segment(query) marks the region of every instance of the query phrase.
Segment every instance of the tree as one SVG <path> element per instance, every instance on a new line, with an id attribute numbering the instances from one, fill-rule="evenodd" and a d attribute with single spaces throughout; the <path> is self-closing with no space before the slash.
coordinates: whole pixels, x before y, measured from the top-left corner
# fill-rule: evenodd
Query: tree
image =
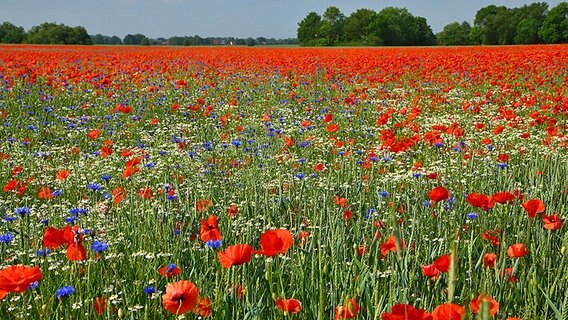
<path id="1" fill-rule="evenodd" d="M 342 12 L 335 6 L 332 6 L 327 8 L 322 17 L 321 22 L 319 26 L 319 36 L 318 45 L 331 46 L 339 44 L 342 40 L 343 31 L 345 20 L 346 19 Z"/>
<path id="2" fill-rule="evenodd" d="M 549 43 L 564 43 L 568 42 L 568 2 L 561 2 L 556 6 L 549 11 L 546 17 L 543 22 L 542 26 L 538 33 L 544 42 Z"/>
<path id="3" fill-rule="evenodd" d="M 373 28 L 383 42 L 384 45 L 389 46 L 429 45 L 436 43 L 436 38 L 427 22 L 425 18 L 421 17 L 415 17 L 405 8 L 388 7 L 381 10 L 378 14 L 375 22 Z"/>
<path id="4" fill-rule="evenodd" d="M 49 23 L 45 22 L 37 26 L 33 26 L 27 34 L 25 40 L 26 43 L 41 44 L 77 44 L 88 45 L 92 44 L 91 39 L 85 28 L 80 26 L 72 28 L 63 24 Z"/>
<path id="5" fill-rule="evenodd" d="M 297 35 L 300 45 L 305 46 L 312 46 L 316 45 L 317 40 L 319 36 L 318 32 L 320 28 L 321 20 L 321 16 L 314 12 L 310 12 L 298 25 Z"/>
<path id="6" fill-rule="evenodd" d="M 344 29 L 344 39 L 348 44 L 355 45 L 377 45 L 381 43 L 380 37 L 373 33 L 373 24 L 377 18 L 377 14 L 374 10 L 366 9 L 359 9 L 354 12 L 345 20 Z"/>
<path id="7" fill-rule="evenodd" d="M 476 44 L 493 45 L 499 44 L 499 26 L 506 22 L 498 20 L 504 17 L 504 11 L 507 11 L 507 7 L 491 5 L 482 8 L 477 11 L 474 22 L 474 26 L 472 32 L 473 37 Z"/>
<path id="8" fill-rule="evenodd" d="M 0 24 L 0 43 L 22 43 L 25 38 L 25 32 L 23 27 L 19 27 L 7 21 Z"/>
<path id="9" fill-rule="evenodd" d="M 133 35 L 131 34 L 127 34 L 122 42 L 126 45 L 140 45 L 142 42 L 146 37 L 146 36 L 142 34 L 137 34 Z"/>
<path id="10" fill-rule="evenodd" d="M 414 37 L 413 35 L 414 41 L 408 45 L 415 45 L 424 46 L 437 45 L 437 39 L 427 21 L 424 17 L 414 17 L 414 22 L 413 24 L 414 28 L 413 33 L 414 31 Z"/>
<path id="11" fill-rule="evenodd" d="M 468 22 L 464 21 L 462 24 L 455 22 L 449 24 L 445 26 L 441 32 L 437 34 L 438 44 L 446 46 L 465 45 L 470 44 L 469 36 L 470 36 L 471 27 Z"/>
<path id="12" fill-rule="evenodd" d="M 519 9 L 518 14 L 518 22 L 516 28 L 516 34 L 513 41 L 517 44 L 535 44 L 543 42 L 538 32 L 541 28 L 546 16 L 549 5 L 543 2 L 539 2 L 528 5 L 526 5 Z"/>

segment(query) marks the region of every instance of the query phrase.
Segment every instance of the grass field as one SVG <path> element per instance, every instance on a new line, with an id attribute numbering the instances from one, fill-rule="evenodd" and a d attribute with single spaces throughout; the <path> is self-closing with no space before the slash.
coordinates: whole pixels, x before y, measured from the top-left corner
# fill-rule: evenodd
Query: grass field
<path id="1" fill-rule="evenodd" d="M 200 319 L 518 319 L 568 319 L 568 237 L 564 223 L 568 209 L 568 46 L 525 46 L 503 47 L 336 49 L 284 48 L 233 48 L 0 46 L 0 217 L 0 319 Z"/>

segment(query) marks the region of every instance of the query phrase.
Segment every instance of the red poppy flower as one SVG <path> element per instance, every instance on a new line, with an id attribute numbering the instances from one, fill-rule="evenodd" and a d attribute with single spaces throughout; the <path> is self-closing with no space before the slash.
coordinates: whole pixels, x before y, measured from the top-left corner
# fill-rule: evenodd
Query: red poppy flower
<path id="1" fill-rule="evenodd" d="M 329 133 L 334 133 L 338 131 L 340 127 L 339 126 L 338 124 L 331 124 L 327 126 L 326 131 Z"/>
<path id="2" fill-rule="evenodd" d="M 300 312 L 302 309 L 302 304 L 299 300 L 292 298 L 288 299 L 284 298 L 277 298 L 275 302 L 275 306 L 280 310 L 284 312 L 287 312 L 292 314 Z"/>
<path id="3" fill-rule="evenodd" d="M 543 201 L 538 199 L 531 199 L 521 204 L 526 211 L 529 217 L 530 218 L 534 218 L 536 214 L 539 214 L 544 212 L 545 210 L 545 206 Z"/>
<path id="4" fill-rule="evenodd" d="M 325 115 L 323 119 L 323 122 L 326 123 L 331 122 L 333 118 L 333 115 L 330 113 L 329 113 Z"/>
<path id="5" fill-rule="evenodd" d="M 117 187 L 112 191 L 113 199 L 113 203 L 116 205 L 123 201 L 124 200 L 126 196 L 126 192 L 123 188 L 119 187 Z"/>
<path id="6" fill-rule="evenodd" d="M 488 303 L 490 315 L 493 316 L 497 313 L 499 309 L 499 305 L 497 301 L 486 295 L 481 294 L 476 298 L 470 301 L 470 307 L 471 311 L 475 314 L 478 314 L 481 307 L 483 303 Z"/>
<path id="7" fill-rule="evenodd" d="M 131 165 L 129 166 L 127 165 L 123 171 L 122 175 L 122 179 L 125 179 L 140 171 L 140 169 L 139 167 L 135 165 Z"/>
<path id="8" fill-rule="evenodd" d="M 434 267 L 443 273 L 447 273 L 449 270 L 451 262 L 451 259 L 449 254 L 445 255 L 443 255 L 435 259 L 432 265 Z"/>
<path id="9" fill-rule="evenodd" d="M 521 243 L 517 243 L 519 244 L 514 244 L 510 246 L 509 247 L 507 251 L 508 256 L 511 258 L 519 258 L 524 256 L 529 253 L 528 252 L 526 249 L 525 245 Z"/>
<path id="10" fill-rule="evenodd" d="M 3 290 L 0 290 L 0 301 L 2 300 L 7 296 L 8 292 Z"/>
<path id="11" fill-rule="evenodd" d="M 104 314 L 106 306 L 106 298 L 104 297 L 98 297 L 94 299 L 93 304 L 93 309 L 96 315 L 100 316 Z"/>
<path id="12" fill-rule="evenodd" d="M 500 232 L 497 230 L 488 230 L 482 234 L 482 239 L 489 241 L 493 246 L 499 246 L 500 244 L 500 237 L 499 239 Z"/>
<path id="13" fill-rule="evenodd" d="M 66 179 L 69 175 L 70 172 L 67 170 L 61 170 L 56 173 L 56 179 L 60 181 L 62 181 Z"/>
<path id="14" fill-rule="evenodd" d="M 177 315 L 183 314 L 193 310 L 197 304 L 198 296 L 198 289 L 196 285 L 189 281 L 185 280 L 182 280 L 177 282 L 171 283 L 166 286 L 166 291 L 162 298 L 162 305 L 170 313 Z"/>
<path id="15" fill-rule="evenodd" d="M 227 247 L 224 251 L 218 252 L 218 258 L 221 264 L 224 268 L 228 268 L 234 265 L 238 265 L 246 263 L 250 261 L 252 256 L 253 251 L 253 247 L 247 244 L 238 244 Z"/>
<path id="16" fill-rule="evenodd" d="M 497 255 L 494 253 L 486 253 L 483 257 L 483 266 L 489 268 L 494 268 L 496 260 L 497 260 Z"/>
<path id="17" fill-rule="evenodd" d="M 146 199 L 150 199 L 154 197 L 154 195 L 153 190 L 147 187 L 145 188 L 139 189 L 137 193 L 141 198 Z"/>
<path id="18" fill-rule="evenodd" d="M 553 215 L 542 215 L 542 219 L 544 224 L 544 228 L 548 230 L 560 230 L 562 226 L 563 221 L 560 217 L 558 213 L 557 213 Z"/>
<path id="19" fill-rule="evenodd" d="M 282 229 L 277 229 L 275 230 L 269 230 L 264 233 L 260 236 L 260 243 L 261 249 L 259 253 L 268 256 L 274 256 L 280 253 L 285 254 L 289 248 L 293 245 L 294 241 L 292 234 L 288 230 Z"/>
<path id="20" fill-rule="evenodd" d="M 160 267 L 158 270 L 160 274 L 161 275 L 167 278 L 171 278 L 180 274 L 181 273 L 181 269 L 174 264 L 168 264 L 170 265 Z"/>
<path id="21" fill-rule="evenodd" d="M 390 251 L 395 252 L 397 251 L 396 238 L 395 236 L 389 236 L 389 237 L 386 242 L 381 244 L 380 247 L 382 256 L 385 257 Z M 401 239 L 399 244 L 401 249 L 405 248 L 404 247 L 404 241 Z"/>
<path id="22" fill-rule="evenodd" d="M 87 133 L 88 138 L 92 140 L 98 139 L 96 138 L 99 136 L 100 132 L 100 130 L 94 129 L 96 130 L 91 130 L 91 131 Z"/>
<path id="23" fill-rule="evenodd" d="M 385 312 L 380 315 L 383 320 L 432 320 L 432 315 L 424 310 L 415 308 L 411 305 L 407 304 L 397 304 L 392 307 L 391 312 Z"/>
<path id="24" fill-rule="evenodd" d="M 432 313 L 433 320 L 462 320 L 466 312 L 464 308 L 458 305 L 449 303 L 450 304 L 443 304 L 436 307 Z"/>
<path id="25" fill-rule="evenodd" d="M 207 297 L 202 297 L 204 298 L 199 298 L 198 301 L 197 305 L 195 309 L 195 313 L 201 317 L 204 318 L 208 317 L 212 315 L 211 304 L 211 299 Z"/>
<path id="26" fill-rule="evenodd" d="M 341 207 L 342 208 L 346 208 L 347 206 L 347 202 L 346 198 L 341 197 L 337 196 L 335 196 L 335 203 Z"/>
<path id="27" fill-rule="evenodd" d="M 213 204 L 211 200 L 201 199 L 196 203 L 196 210 L 199 212 L 207 211 L 209 209 L 213 206 Z"/>
<path id="28" fill-rule="evenodd" d="M 434 187 L 428 194 L 429 197 L 432 202 L 433 205 L 440 201 L 447 200 L 449 197 L 449 193 L 447 189 L 443 187 Z"/>
<path id="29" fill-rule="evenodd" d="M 13 180 L 10 180 L 4 185 L 3 190 L 5 192 L 9 192 L 13 190 L 17 187 L 18 183 L 17 180 L 11 179 Z"/>
<path id="30" fill-rule="evenodd" d="M 499 192 L 492 195 L 491 198 L 494 202 L 502 204 L 512 204 L 515 198 L 515 197 L 512 193 L 508 192 Z"/>
<path id="31" fill-rule="evenodd" d="M 83 261 L 87 258 L 85 249 L 81 242 L 73 242 L 75 243 L 70 243 L 67 247 L 66 251 L 66 255 L 70 261 Z"/>
<path id="32" fill-rule="evenodd" d="M 31 283 L 38 281 L 42 279 L 42 273 L 39 266 L 30 267 L 22 265 L 15 265 L 13 266 L 9 266 L 1 270 L 0 271 L 0 291 L 7 292 L 21 293 L 26 291 Z"/>
<path id="33" fill-rule="evenodd" d="M 211 240 L 215 241 L 216 240 L 222 240 L 221 234 L 218 228 L 217 216 L 213 215 L 207 218 L 207 220 L 201 219 L 200 239 L 204 242 L 210 241 Z"/>
<path id="34" fill-rule="evenodd" d="M 422 265 L 421 270 L 422 268 L 422 274 L 427 277 L 432 278 L 430 279 L 435 280 L 435 278 L 439 276 L 440 272 L 439 270 L 432 265 Z"/>
<path id="35" fill-rule="evenodd" d="M 38 192 L 37 196 L 39 199 L 50 200 L 54 197 L 53 196 L 51 189 L 47 186 L 44 186 L 43 188 L 42 186 Z"/>
<path id="36" fill-rule="evenodd" d="M 513 273 L 513 268 L 509 267 L 510 268 L 506 268 L 505 271 L 506 276 L 505 277 L 505 281 L 509 282 L 514 283 L 518 281 L 518 279 Z M 503 275 L 503 270 L 499 270 L 500 277 L 501 276 Z"/>
<path id="37" fill-rule="evenodd" d="M 44 231 L 43 242 L 43 246 L 44 248 L 55 249 L 61 246 L 66 243 L 68 241 L 64 238 L 64 234 L 62 230 L 54 228 L 55 227 L 49 227 Z"/>
<path id="38" fill-rule="evenodd" d="M 335 320 L 342 319 L 351 319 L 356 317 L 359 311 L 359 307 L 355 299 L 356 298 L 350 298 L 344 306 L 336 306 L 335 309 Z"/>
<path id="39" fill-rule="evenodd" d="M 238 212 L 238 206 L 235 204 L 230 204 L 226 211 L 228 216 L 231 217 L 235 216 Z"/>
<path id="40" fill-rule="evenodd" d="M 491 201 L 491 198 L 486 195 L 478 193 L 471 193 L 466 197 L 466 201 L 471 205 L 475 207 L 481 208 L 482 210 L 487 211 L 493 207 L 494 205 L 493 201 Z"/>

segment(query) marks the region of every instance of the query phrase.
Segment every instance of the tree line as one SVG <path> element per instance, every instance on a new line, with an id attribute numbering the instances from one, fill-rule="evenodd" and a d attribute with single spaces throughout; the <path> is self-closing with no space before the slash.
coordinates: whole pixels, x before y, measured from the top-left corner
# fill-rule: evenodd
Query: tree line
<path id="1" fill-rule="evenodd" d="M 6 21 L 0 24 L 0 43 L 10 43 L 17 44 L 21 43 L 38 44 L 72 44 L 89 45 L 93 43 L 85 28 L 81 26 L 73 27 L 67 26 L 63 24 L 51 23 L 46 22 L 36 26 L 33 26 L 27 33 L 23 28 Z"/>
<path id="2" fill-rule="evenodd" d="M 516 8 L 510 8 L 503 6 L 489 5 L 478 10 L 472 26 L 468 21 L 447 24 L 439 34 L 434 34 L 424 17 L 415 16 L 405 8 L 387 7 L 378 12 L 371 9 L 358 9 L 347 17 L 335 6 L 328 7 L 322 15 L 312 11 L 298 24 L 297 35 L 300 46 L 411 46 L 438 45 L 497 45 L 520 44 L 568 43 L 568 2 L 562 2 L 550 9 L 547 3 L 538 2 Z"/>
<path id="3" fill-rule="evenodd" d="M 292 38 L 286 39 L 278 39 L 261 37 L 253 38 L 217 37 L 183 36 L 176 36 L 168 38 L 161 38 L 153 39 L 141 34 L 128 34 L 122 39 L 117 36 L 110 36 L 99 34 L 93 35 L 89 35 L 84 27 L 79 26 L 73 27 L 55 23 L 43 23 L 37 26 L 33 26 L 27 33 L 23 27 L 17 26 L 10 22 L 3 22 L 0 26 L 0 43 L 21 44 L 21 43 L 36 44 L 66 44 L 89 45 L 93 44 L 104 45 L 168 45 L 185 46 L 208 45 L 246 45 L 250 46 L 259 45 L 293 45 L 298 44 L 297 39 Z"/>

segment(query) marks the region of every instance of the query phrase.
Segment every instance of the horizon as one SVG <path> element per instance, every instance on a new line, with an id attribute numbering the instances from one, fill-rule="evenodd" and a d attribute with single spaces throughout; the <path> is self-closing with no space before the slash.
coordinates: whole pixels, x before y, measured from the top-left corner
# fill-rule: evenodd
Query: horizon
<path id="1" fill-rule="evenodd" d="M 386 7 L 406 8 L 415 16 L 423 16 L 427 21 L 434 33 L 439 33 L 448 23 L 468 21 L 472 25 L 476 13 L 480 8 L 493 4 L 511 8 L 533 3 L 539 1 L 490 1 L 486 0 L 462 3 L 455 1 L 434 0 L 420 1 L 402 0 L 370 1 L 327 1 L 291 0 L 283 3 L 273 0 L 243 0 L 238 2 L 227 0 L 120 0 L 78 1 L 64 0 L 45 1 L 39 0 L 5 0 L 0 5 L 0 22 L 8 21 L 29 31 L 31 27 L 46 22 L 84 27 L 90 35 L 118 36 L 122 39 L 129 34 L 142 34 L 150 38 L 168 38 L 176 36 L 192 36 L 197 35 L 203 38 L 215 37 L 224 38 L 269 38 L 280 39 L 297 38 L 297 25 L 311 11 L 322 15 L 327 7 L 337 6 L 346 17 L 357 9 L 366 8 L 379 11 Z M 551 8 L 564 1 L 545 1 Z"/>

